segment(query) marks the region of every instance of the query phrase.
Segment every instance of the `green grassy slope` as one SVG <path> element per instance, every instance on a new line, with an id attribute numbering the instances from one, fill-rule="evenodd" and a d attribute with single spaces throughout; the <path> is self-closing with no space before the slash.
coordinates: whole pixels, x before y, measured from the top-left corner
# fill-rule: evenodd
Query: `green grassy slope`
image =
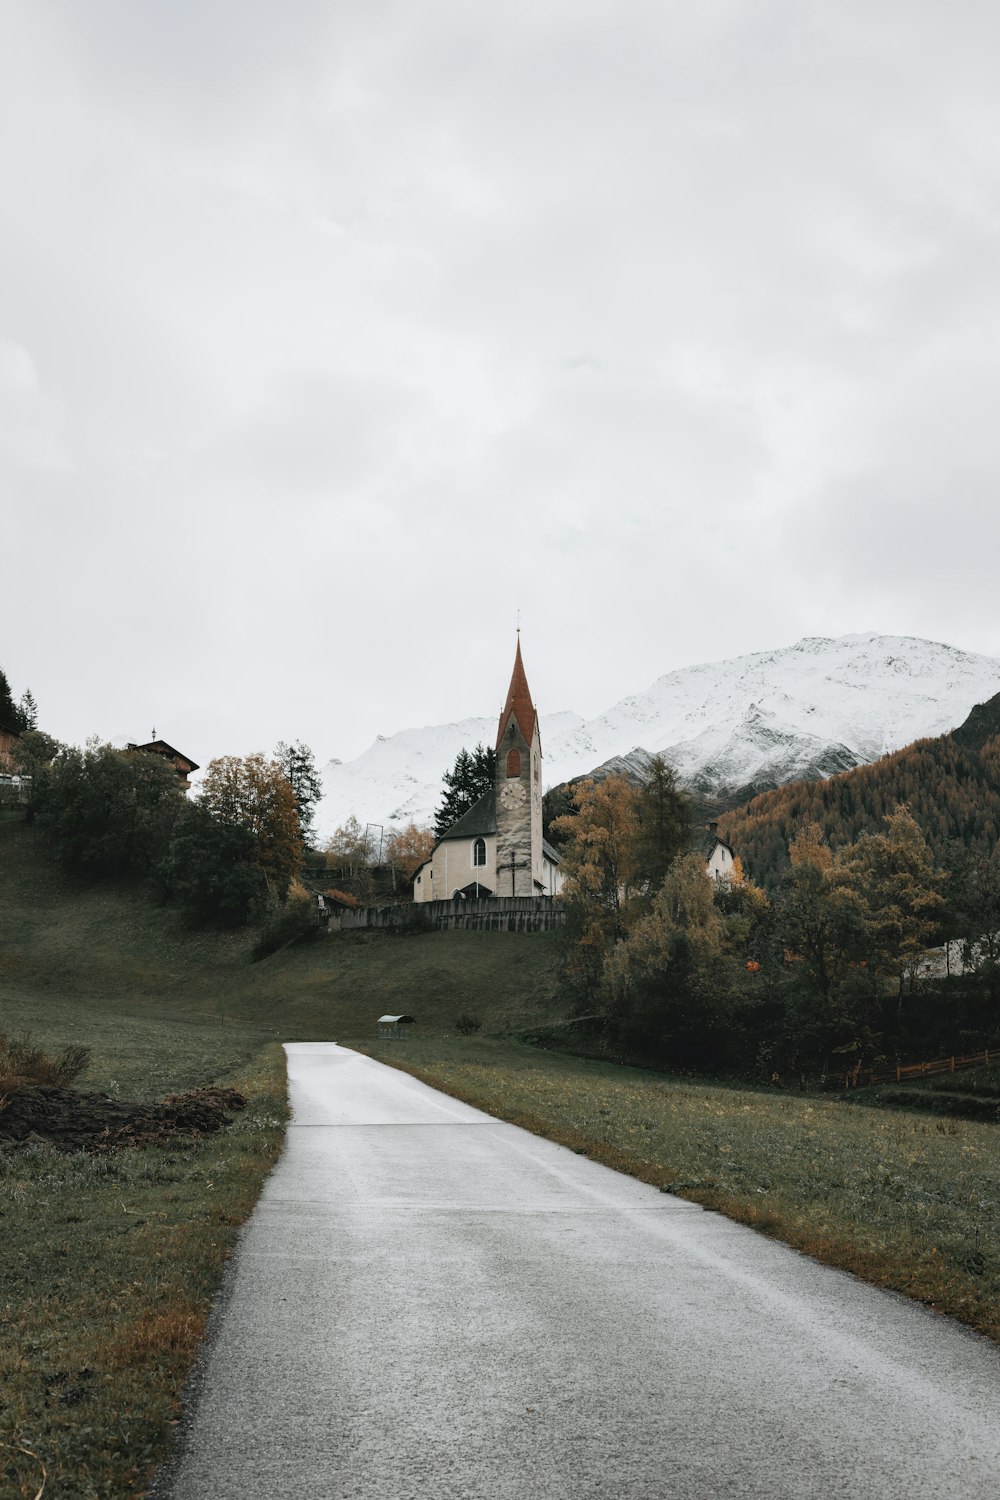
<path id="1" fill-rule="evenodd" d="M 251 936 L 194 929 L 132 885 L 80 881 L 53 866 L 39 835 L 21 823 L 0 823 L 0 1030 L 28 1030 L 49 1046 L 78 1040 L 94 1047 L 97 1084 L 106 1072 L 144 1096 L 203 1081 L 217 1070 L 220 1042 L 235 1066 L 266 1040 L 330 1039 L 349 1043 L 374 1037 L 379 1014 L 406 1010 L 416 1016 L 421 1036 L 446 1035 L 464 1011 L 480 1017 L 485 1032 L 501 1033 L 554 1019 L 560 1011 L 555 989 L 560 944 L 557 934 L 437 933 L 406 936 L 377 932 L 323 938 L 250 965 Z"/>

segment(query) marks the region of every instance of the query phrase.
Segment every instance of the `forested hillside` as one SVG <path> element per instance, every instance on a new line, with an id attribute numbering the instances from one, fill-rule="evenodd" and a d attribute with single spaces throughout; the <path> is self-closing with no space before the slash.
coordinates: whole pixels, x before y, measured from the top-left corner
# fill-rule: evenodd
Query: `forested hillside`
<path id="1" fill-rule="evenodd" d="M 720 833 L 734 847 L 748 873 L 758 882 L 772 888 L 788 866 L 788 846 L 804 826 L 817 823 L 833 850 L 853 842 L 862 832 L 879 832 L 885 816 L 901 803 L 907 803 L 938 861 L 949 862 L 949 848 L 957 842 L 970 852 L 986 855 L 996 848 L 1000 826 L 1000 695 L 985 704 L 976 706 L 960 729 L 937 738 L 920 740 L 869 765 L 862 766 L 823 781 L 793 783 L 760 795 L 719 818 Z"/>

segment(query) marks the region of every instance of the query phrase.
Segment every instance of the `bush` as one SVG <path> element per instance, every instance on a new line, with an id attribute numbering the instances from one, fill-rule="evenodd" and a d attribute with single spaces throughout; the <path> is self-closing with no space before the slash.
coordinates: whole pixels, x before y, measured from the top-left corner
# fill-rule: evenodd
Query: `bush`
<path id="1" fill-rule="evenodd" d="M 80 1045 L 67 1046 L 56 1058 L 51 1058 L 32 1043 L 29 1035 L 11 1039 L 0 1032 L 0 1093 L 22 1086 L 41 1085 L 67 1088 L 89 1067 L 91 1049 Z"/>
<path id="2" fill-rule="evenodd" d="M 454 1024 L 457 1032 L 462 1035 L 471 1035 L 481 1030 L 482 1024 L 481 1020 L 468 1013 L 463 1013 L 456 1020 Z"/>
<path id="3" fill-rule="evenodd" d="M 289 888 L 288 894 L 283 904 L 264 927 L 252 952 L 252 960 L 257 962 L 291 943 L 318 935 L 320 922 L 317 900 L 296 880 Z"/>

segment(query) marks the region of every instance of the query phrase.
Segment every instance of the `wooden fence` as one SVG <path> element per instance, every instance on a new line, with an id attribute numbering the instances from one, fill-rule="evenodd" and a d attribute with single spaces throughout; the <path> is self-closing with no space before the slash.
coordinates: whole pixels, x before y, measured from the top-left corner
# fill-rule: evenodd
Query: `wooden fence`
<path id="1" fill-rule="evenodd" d="M 455 930 L 537 932 L 556 930 L 564 924 L 566 914 L 554 905 L 551 897 L 493 897 L 476 900 L 453 900 L 341 910 L 331 913 L 328 924 L 330 933 L 365 929 L 388 929 L 402 931 Z"/>
<path id="2" fill-rule="evenodd" d="M 954 1056 L 930 1061 L 898 1066 L 893 1069 L 878 1071 L 856 1069 L 845 1074 L 843 1087 L 847 1089 L 891 1082 L 899 1083 L 917 1078 L 932 1076 L 943 1073 L 952 1073 L 969 1068 L 1000 1062 L 1000 1051 L 987 1049 L 979 1053 L 963 1056 Z"/>

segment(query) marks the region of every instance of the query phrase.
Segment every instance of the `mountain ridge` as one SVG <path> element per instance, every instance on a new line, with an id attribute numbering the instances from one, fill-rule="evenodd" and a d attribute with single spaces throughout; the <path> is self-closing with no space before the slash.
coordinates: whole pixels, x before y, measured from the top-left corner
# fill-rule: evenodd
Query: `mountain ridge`
<path id="1" fill-rule="evenodd" d="M 1000 659 L 917 638 L 856 631 L 841 637 L 804 637 L 792 646 L 676 669 L 589 720 L 569 710 L 540 716 L 545 784 L 550 787 L 587 774 L 615 758 L 639 753 L 662 753 L 699 800 L 720 802 L 793 781 L 817 779 L 870 762 L 917 739 L 938 736 L 963 723 L 973 707 L 1000 692 Z M 405 729 L 378 739 L 355 761 L 329 764 L 323 770 L 324 795 L 315 824 L 322 838 L 352 814 L 365 824 L 429 823 L 442 792 L 441 778 L 460 750 L 494 740 L 495 718 L 469 717 L 448 724 Z"/>

